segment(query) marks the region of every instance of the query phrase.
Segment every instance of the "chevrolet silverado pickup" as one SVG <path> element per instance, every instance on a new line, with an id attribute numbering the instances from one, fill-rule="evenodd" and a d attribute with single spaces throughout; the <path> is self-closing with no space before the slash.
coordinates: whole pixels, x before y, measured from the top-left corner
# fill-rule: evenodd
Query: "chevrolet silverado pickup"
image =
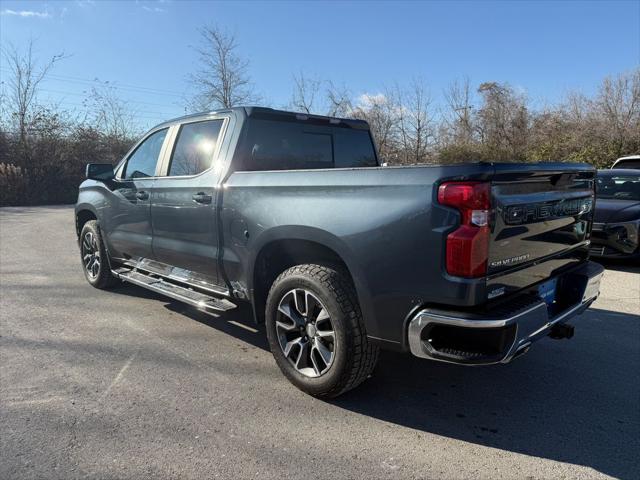
<path id="1" fill-rule="evenodd" d="M 373 372 L 380 348 L 408 352 L 420 358 L 470 365 L 507 363 L 525 352 L 541 337 L 571 338 L 574 327 L 566 322 L 588 308 L 598 295 L 603 268 L 588 260 L 594 201 L 595 170 L 588 165 L 560 163 L 516 164 L 483 162 L 451 165 L 382 167 L 367 122 L 294 113 L 256 107 L 241 107 L 183 117 L 158 125 L 146 134 L 117 165 L 89 164 L 75 210 L 78 241 L 86 280 L 96 288 L 108 288 L 123 280 L 210 312 L 227 311 L 242 302 L 251 303 L 255 322 L 263 323 L 271 350 L 282 373 L 299 389 L 317 397 L 334 397 L 360 384 Z"/>

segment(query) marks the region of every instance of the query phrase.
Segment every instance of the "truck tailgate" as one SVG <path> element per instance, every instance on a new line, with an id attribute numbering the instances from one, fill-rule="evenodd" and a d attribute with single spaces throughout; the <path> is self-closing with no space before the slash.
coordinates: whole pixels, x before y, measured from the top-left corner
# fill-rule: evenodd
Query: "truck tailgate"
<path id="1" fill-rule="evenodd" d="M 495 216 L 491 233 L 488 260 L 488 295 L 489 299 L 513 289 L 519 289 L 548 278 L 557 271 L 587 257 L 594 202 L 594 181 L 595 171 L 592 167 L 582 164 L 551 164 L 517 165 L 499 164 L 496 168 L 491 190 Z"/>

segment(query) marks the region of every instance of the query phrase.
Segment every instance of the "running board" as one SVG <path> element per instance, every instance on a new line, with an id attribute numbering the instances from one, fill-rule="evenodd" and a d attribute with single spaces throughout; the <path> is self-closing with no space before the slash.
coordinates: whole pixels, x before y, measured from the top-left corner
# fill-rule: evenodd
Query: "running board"
<path id="1" fill-rule="evenodd" d="M 225 299 L 218 298 L 166 281 L 161 278 L 136 271 L 122 268 L 111 271 L 115 276 L 123 281 L 131 283 L 180 301 L 186 303 L 206 312 L 216 312 L 227 311 L 236 308 L 237 305 Z"/>

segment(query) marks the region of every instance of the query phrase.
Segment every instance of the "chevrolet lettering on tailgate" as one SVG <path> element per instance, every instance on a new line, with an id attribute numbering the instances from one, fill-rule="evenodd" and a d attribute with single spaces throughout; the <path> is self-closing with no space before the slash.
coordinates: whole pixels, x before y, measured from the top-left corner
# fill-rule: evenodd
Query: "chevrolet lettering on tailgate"
<path id="1" fill-rule="evenodd" d="M 522 205 L 516 205 L 510 206 L 502 210 L 504 222 L 509 225 L 517 225 L 535 222 L 541 220 L 577 215 L 588 213 L 593 209 L 593 198 L 579 198 L 579 199 L 561 200 L 554 202 L 550 202 Z"/>

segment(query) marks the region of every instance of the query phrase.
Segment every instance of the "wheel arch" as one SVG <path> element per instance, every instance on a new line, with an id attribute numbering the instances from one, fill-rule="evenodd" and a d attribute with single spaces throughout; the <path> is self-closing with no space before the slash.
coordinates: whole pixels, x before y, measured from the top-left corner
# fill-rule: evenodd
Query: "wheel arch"
<path id="1" fill-rule="evenodd" d="M 76 232 L 78 239 L 84 225 L 89 221 L 98 219 L 97 214 L 93 206 L 89 205 L 77 205 L 75 212 L 75 216 Z"/>
<path id="2" fill-rule="evenodd" d="M 347 275 L 354 284 L 360 305 L 364 316 L 368 295 L 368 291 L 364 282 L 364 278 L 358 265 L 353 262 L 349 249 L 340 239 L 327 232 L 308 227 L 294 228 L 281 228 L 263 235 L 259 247 L 254 250 L 255 254 L 249 263 L 250 269 L 247 280 L 255 319 L 257 323 L 263 323 L 267 296 L 273 283 L 280 273 L 295 265 L 310 263 L 315 263 L 340 269 Z"/>

